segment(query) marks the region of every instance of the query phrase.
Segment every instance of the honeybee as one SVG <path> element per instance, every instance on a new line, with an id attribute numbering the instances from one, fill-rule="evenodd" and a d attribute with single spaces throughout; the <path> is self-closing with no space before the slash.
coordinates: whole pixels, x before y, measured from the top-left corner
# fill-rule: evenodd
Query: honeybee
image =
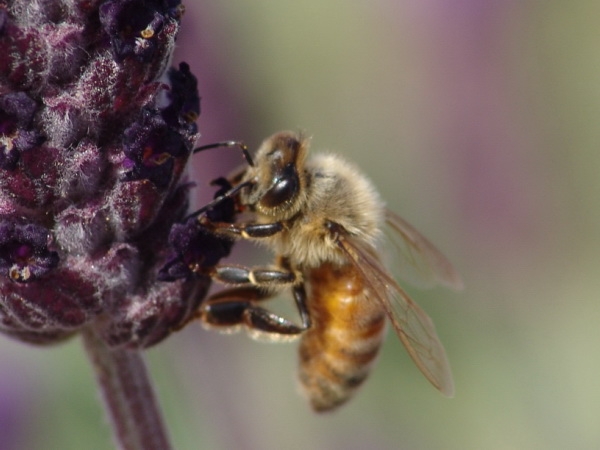
<path id="1" fill-rule="evenodd" d="M 202 223 L 216 234 L 234 239 L 249 239 L 264 244 L 276 254 L 274 266 L 253 268 L 233 265 L 216 266 L 210 274 L 215 280 L 233 286 L 210 297 L 200 308 L 197 316 L 205 325 L 226 330 L 245 327 L 251 336 L 270 336 L 273 340 L 299 337 L 299 381 L 314 411 L 332 410 L 347 401 L 367 377 L 382 345 L 387 317 L 416 365 L 430 382 L 447 397 L 454 394 L 452 373 L 445 352 L 429 316 L 413 301 L 388 272 L 377 247 L 386 226 L 410 268 L 426 281 L 458 289 L 462 284 L 460 277 L 451 264 L 431 243 L 403 219 L 387 210 L 374 187 L 358 168 L 334 154 L 320 154 L 308 157 L 309 140 L 301 134 L 285 131 L 274 134 L 263 142 L 253 159 L 242 145 L 248 165 L 228 179 L 233 189 L 195 213 Z M 291 289 L 302 321 L 299 325 L 260 306 L 261 302 L 286 288 Z M 212 222 L 201 213 L 228 198 L 234 198 L 239 210 L 250 214 L 250 220 L 233 224 Z M 239 143 L 222 143 L 231 146 Z"/>

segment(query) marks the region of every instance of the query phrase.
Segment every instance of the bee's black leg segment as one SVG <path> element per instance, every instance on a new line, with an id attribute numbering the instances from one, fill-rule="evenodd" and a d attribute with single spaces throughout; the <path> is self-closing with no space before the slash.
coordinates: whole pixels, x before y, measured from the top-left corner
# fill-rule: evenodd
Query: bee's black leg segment
<path id="1" fill-rule="evenodd" d="M 212 278 L 225 284 L 246 284 L 251 283 L 250 278 L 251 269 L 243 267 L 235 266 L 227 266 L 219 265 L 214 267 L 213 272 L 211 275 Z"/>
<path id="2" fill-rule="evenodd" d="M 300 327 L 288 320 L 282 317 L 270 312 L 263 308 L 254 306 L 246 309 L 245 320 L 245 325 L 249 328 L 253 330 L 280 335 L 296 335 L 301 333 L 304 331 L 304 327 Z"/>
<path id="3" fill-rule="evenodd" d="M 240 287 L 224 290 L 209 297 L 202 305 L 198 313 L 198 318 L 208 325 L 214 326 L 229 327 L 244 324 L 246 311 L 251 308 L 254 302 L 269 298 L 271 294 L 258 288 L 253 286 L 248 287 Z"/>
<path id="4" fill-rule="evenodd" d="M 234 266 L 218 265 L 213 270 L 211 274 L 212 278 L 224 284 L 250 284 L 256 286 L 265 286 L 292 284 L 298 281 L 298 275 L 292 271 L 267 268 L 251 268 L 239 266 Z"/>
<path id="5" fill-rule="evenodd" d="M 272 236 L 280 232 L 285 228 L 282 222 L 264 223 L 237 223 L 215 222 L 210 221 L 206 217 L 202 217 L 200 220 L 202 224 L 217 234 L 228 236 L 233 238 L 258 239 Z"/>
<path id="6" fill-rule="evenodd" d="M 205 212 L 210 209 L 218 205 L 224 201 L 233 197 L 238 194 L 238 192 L 247 187 L 251 186 L 254 183 L 250 182 L 244 182 L 232 188 L 223 194 L 212 200 L 212 201 L 201 208 L 188 215 L 184 218 L 184 222 L 193 217 L 198 217 Z M 204 223 L 211 223 L 205 216 L 200 219 Z"/>
<path id="7" fill-rule="evenodd" d="M 256 305 L 255 303 L 269 298 L 271 294 L 256 287 L 251 286 L 228 289 L 211 296 L 202 306 L 196 316 L 207 325 L 216 327 L 227 328 L 243 325 L 251 331 L 256 331 L 278 335 L 286 335 L 291 336 L 301 333 L 306 328 L 298 326 L 286 319 Z"/>
<path id="8" fill-rule="evenodd" d="M 197 317 L 204 323 L 211 326 L 227 328 L 230 327 L 234 327 L 243 323 L 244 314 L 249 305 L 248 301 L 237 300 L 233 300 L 217 302 L 206 301 L 197 313 Z"/>
<path id="9" fill-rule="evenodd" d="M 307 295 L 305 289 L 304 284 L 298 284 L 293 287 L 293 293 L 294 299 L 296 303 L 301 320 L 303 329 L 308 329 L 311 325 L 311 321 L 309 313 L 306 304 Z"/>
<path id="10" fill-rule="evenodd" d="M 238 224 L 241 229 L 241 234 L 243 237 L 254 238 L 270 237 L 282 231 L 283 230 L 283 226 L 282 222 L 272 222 L 274 223 L 258 224 L 249 223 L 247 224 Z"/>

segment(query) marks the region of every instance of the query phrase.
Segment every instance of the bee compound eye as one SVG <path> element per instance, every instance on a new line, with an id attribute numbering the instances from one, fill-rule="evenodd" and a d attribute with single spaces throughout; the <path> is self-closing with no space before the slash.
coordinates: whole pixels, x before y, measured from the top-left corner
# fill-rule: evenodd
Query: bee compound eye
<path id="1" fill-rule="evenodd" d="M 277 180 L 274 184 L 266 193 L 263 197 L 260 202 L 263 206 L 273 208 L 289 202 L 297 195 L 299 188 L 299 181 L 298 176 L 292 167 L 291 171 L 286 171 L 285 175 Z"/>

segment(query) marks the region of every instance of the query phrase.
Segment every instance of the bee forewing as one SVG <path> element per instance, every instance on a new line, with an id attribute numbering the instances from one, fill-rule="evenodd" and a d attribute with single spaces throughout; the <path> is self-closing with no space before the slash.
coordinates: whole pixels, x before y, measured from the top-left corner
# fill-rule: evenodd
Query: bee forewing
<path id="1" fill-rule="evenodd" d="M 388 305 L 386 309 L 396 332 L 413 360 L 417 366 L 431 383 L 445 395 L 449 397 L 454 397 L 454 384 L 450 366 L 443 346 L 438 337 L 432 320 L 398 285 L 387 289 L 388 300 L 381 300 Z"/>
<path id="2" fill-rule="evenodd" d="M 394 268 L 393 273 L 398 272 L 398 276 L 415 285 L 425 287 L 441 284 L 456 290 L 462 289 L 463 285 L 461 277 L 450 262 L 433 244 L 406 221 L 390 210 L 386 210 L 386 237 L 390 244 L 387 248 L 393 249 L 392 255 Z"/>
<path id="3" fill-rule="evenodd" d="M 340 236 L 340 246 L 357 269 L 362 275 L 371 293 L 380 303 L 388 315 L 397 334 L 414 362 L 428 380 L 445 395 L 451 398 L 454 394 L 454 384 L 450 366 L 443 346 L 438 337 L 431 319 L 407 294 L 388 273 L 379 260 L 368 246 L 347 236 Z"/>

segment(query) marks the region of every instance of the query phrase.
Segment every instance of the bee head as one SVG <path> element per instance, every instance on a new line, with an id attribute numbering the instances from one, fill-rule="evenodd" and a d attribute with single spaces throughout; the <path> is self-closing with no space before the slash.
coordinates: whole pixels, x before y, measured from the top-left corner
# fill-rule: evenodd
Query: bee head
<path id="1" fill-rule="evenodd" d="M 242 203 L 252 206 L 265 215 L 276 216 L 283 219 L 291 217 L 299 210 L 305 198 L 305 185 L 304 162 L 308 148 L 308 139 L 297 133 L 285 131 L 274 134 L 263 142 L 256 154 L 254 164 L 246 170 L 243 181 L 252 182 L 251 186 L 239 195 Z"/>

